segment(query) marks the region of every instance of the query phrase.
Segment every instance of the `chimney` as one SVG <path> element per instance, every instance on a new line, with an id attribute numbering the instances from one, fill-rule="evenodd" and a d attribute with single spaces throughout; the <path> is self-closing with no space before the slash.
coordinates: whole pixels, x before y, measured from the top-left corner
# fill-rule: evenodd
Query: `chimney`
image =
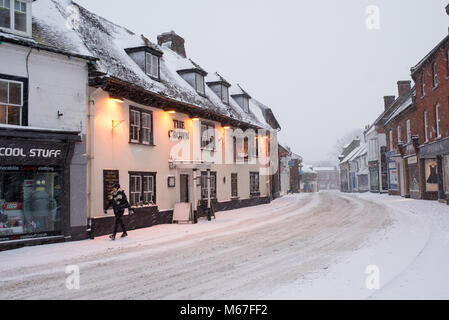
<path id="1" fill-rule="evenodd" d="M 411 90 L 411 81 L 399 81 L 397 82 L 398 92 L 398 96 L 401 97 L 402 97 L 408 94 Z"/>
<path id="2" fill-rule="evenodd" d="M 166 43 L 168 44 L 168 47 L 181 56 L 185 58 L 186 58 L 186 53 L 184 44 L 185 42 L 183 38 L 178 35 L 172 29 L 172 31 L 164 33 L 161 34 L 157 36 L 158 44 L 160 46 Z"/>
<path id="3" fill-rule="evenodd" d="M 395 96 L 384 96 L 384 102 L 385 110 L 387 110 L 392 104 L 395 100 Z"/>

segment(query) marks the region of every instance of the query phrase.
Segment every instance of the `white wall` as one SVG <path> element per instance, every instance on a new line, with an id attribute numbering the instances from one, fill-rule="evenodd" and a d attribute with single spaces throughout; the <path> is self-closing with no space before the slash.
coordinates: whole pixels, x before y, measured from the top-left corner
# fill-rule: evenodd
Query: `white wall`
<path id="1" fill-rule="evenodd" d="M 0 46 L 0 73 L 29 79 L 28 125 L 35 127 L 81 131 L 82 135 L 86 133 L 87 76 L 87 61 L 75 58 L 68 59 L 67 56 L 32 49 L 28 59 L 28 73 L 27 69 L 27 58 L 30 48 L 2 42 Z M 58 119 L 57 111 L 63 112 L 63 116 Z"/>
<path id="2" fill-rule="evenodd" d="M 211 152 L 200 150 L 200 121 L 193 121 L 187 115 L 179 113 L 170 114 L 160 109 L 141 105 L 127 100 L 122 103 L 111 101 L 107 92 L 99 91 L 94 98 L 94 127 L 93 194 L 93 217 L 103 216 L 103 169 L 110 169 L 119 170 L 120 185 L 129 197 L 129 171 L 136 171 L 157 172 L 156 179 L 156 203 L 161 211 L 172 209 L 175 203 L 179 201 L 179 174 L 192 172 L 188 170 L 181 170 L 176 168 L 170 169 L 169 164 L 172 149 L 178 146 L 177 142 L 170 141 L 168 134 L 169 130 L 173 129 L 173 119 L 184 121 L 186 129 L 189 133 L 188 149 L 191 153 L 181 156 L 175 155 L 174 159 L 185 160 L 211 160 L 206 158 L 206 154 Z M 261 164 L 212 164 L 211 171 L 217 171 L 217 201 L 230 201 L 231 195 L 231 173 L 238 173 L 238 190 L 240 199 L 249 198 L 250 194 L 249 177 L 249 171 L 259 171 Z M 129 105 L 152 111 L 153 117 L 153 134 L 155 146 L 142 145 L 129 143 Z M 225 150 L 219 150 L 226 145 L 226 141 L 232 141 L 218 122 L 215 122 L 215 129 L 217 153 L 219 157 L 217 163 L 225 160 Z M 260 176 L 260 196 L 268 196 L 269 176 Z M 170 189 L 167 185 L 167 176 L 176 176 L 176 187 Z M 114 129 L 112 129 L 112 120 L 124 121 Z M 259 139 L 259 150 L 265 148 L 264 139 Z M 193 182 L 190 178 L 189 194 L 192 195 L 193 189 Z M 200 187 L 196 186 L 197 199 L 200 199 Z M 222 181 L 225 176 L 227 181 Z"/>

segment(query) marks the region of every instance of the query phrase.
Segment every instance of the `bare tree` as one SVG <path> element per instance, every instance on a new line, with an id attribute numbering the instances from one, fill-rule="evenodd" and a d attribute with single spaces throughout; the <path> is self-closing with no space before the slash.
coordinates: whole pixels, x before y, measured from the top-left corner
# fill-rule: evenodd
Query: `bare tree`
<path id="1" fill-rule="evenodd" d="M 353 140 L 358 137 L 362 139 L 363 137 L 363 130 L 361 129 L 353 129 L 342 137 L 337 140 L 332 150 L 329 154 L 330 158 L 335 159 L 338 161 L 338 156 L 342 153 L 344 146 L 348 144 Z"/>

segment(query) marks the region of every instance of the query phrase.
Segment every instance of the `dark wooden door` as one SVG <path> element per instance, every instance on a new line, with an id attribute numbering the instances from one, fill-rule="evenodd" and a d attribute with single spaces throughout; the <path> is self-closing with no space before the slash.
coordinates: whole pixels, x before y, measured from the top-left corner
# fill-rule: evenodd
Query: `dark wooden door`
<path id="1" fill-rule="evenodd" d="M 189 175 L 185 174 L 181 174 L 180 177 L 180 202 L 189 202 L 189 196 L 188 189 L 189 184 L 188 183 L 189 179 Z"/>

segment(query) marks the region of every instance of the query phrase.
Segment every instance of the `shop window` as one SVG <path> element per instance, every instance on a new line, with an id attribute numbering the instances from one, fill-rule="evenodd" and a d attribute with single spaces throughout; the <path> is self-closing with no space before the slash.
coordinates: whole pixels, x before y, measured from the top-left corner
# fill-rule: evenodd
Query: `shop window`
<path id="1" fill-rule="evenodd" d="M 208 199 L 207 177 L 207 171 L 202 171 L 201 174 L 201 199 L 206 200 Z M 210 198 L 215 200 L 216 196 L 216 172 L 211 171 L 210 174 L 210 185 L 211 193 Z"/>
<path id="2" fill-rule="evenodd" d="M 259 172 L 250 172 L 250 195 L 253 196 L 258 196 L 260 195 L 259 182 Z"/>
<path id="3" fill-rule="evenodd" d="M 408 164 L 409 184 L 410 191 L 417 192 L 419 192 L 419 178 L 418 165 L 416 156 L 407 159 Z"/>
<path id="4" fill-rule="evenodd" d="M 445 155 L 443 158 L 443 188 L 445 193 L 448 194 L 449 194 L 449 155 Z"/>
<path id="5" fill-rule="evenodd" d="M 9 166 L 7 167 L 2 167 L 0 173 L 0 241 L 2 241 L 24 237 L 28 235 L 43 234 L 48 236 L 53 235 L 60 234 L 61 228 L 61 205 L 64 192 L 60 171 L 53 167 L 23 166 Z"/>
<path id="6" fill-rule="evenodd" d="M 156 181 L 156 173 L 152 172 L 129 172 L 129 202 L 132 207 L 139 207 L 151 205 L 156 203 L 156 189 L 155 185 Z"/>
<path id="7" fill-rule="evenodd" d="M 22 125 L 22 110 L 24 103 L 23 95 L 24 89 L 24 83 L 20 81 L 16 81 L 3 79 L 0 79 L 0 124 L 18 125 Z"/>
<path id="8" fill-rule="evenodd" d="M 438 174 L 437 163 L 436 159 L 426 159 L 425 162 L 425 181 L 426 191 L 430 192 L 434 192 L 438 191 Z"/>
<path id="9" fill-rule="evenodd" d="M 129 141 L 132 143 L 136 143 L 148 145 L 153 145 L 153 123 L 152 112 L 150 111 L 134 107 L 130 107 L 130 111 L 129 116 L 130 119 L 129 124 Z"/>
<path id="10" fill-rule="evenodd" d="M 231 173 L 231 197 L 238 197 L 238 174 L 236 173 Z"/>

